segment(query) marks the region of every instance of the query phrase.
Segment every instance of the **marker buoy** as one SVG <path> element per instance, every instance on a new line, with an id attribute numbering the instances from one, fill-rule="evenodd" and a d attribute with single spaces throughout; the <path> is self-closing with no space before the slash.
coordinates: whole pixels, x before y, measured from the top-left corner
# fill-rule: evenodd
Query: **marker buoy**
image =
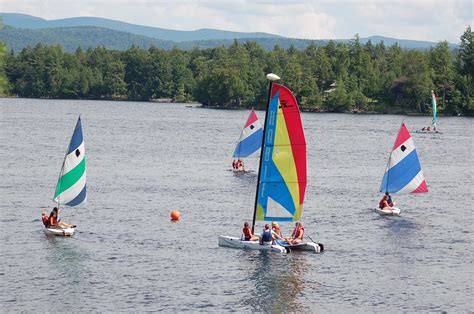
<path id="1" fill-rule="evenodd" d="M 172 221 L 176 221 L 180 219 L 180 212 L 177 210 L 173 210 L 172 212 L 171 210 L 170 217 Z"/>

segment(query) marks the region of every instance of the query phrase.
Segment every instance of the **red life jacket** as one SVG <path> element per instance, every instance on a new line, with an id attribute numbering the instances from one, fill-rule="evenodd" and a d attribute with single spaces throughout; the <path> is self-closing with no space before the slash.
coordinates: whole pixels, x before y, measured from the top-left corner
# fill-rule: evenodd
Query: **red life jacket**
<path id="1" fill-rule="evenodd" d="M 297 227 L 299 228 L 295 228 L 293 232 L 293 238 L 295 239 L 299 237 L 299 236 L 301 232 L 301 240 L 303 239 L 304 233 L 304 227 Z"/>
<path id="2" fill-rule="evenodd" d="M 382 199 L 379 203 L 379 208 L 382 209 L 389 206 L 388 202 L 384 199 Z"/>
<path id="3" fill-rule="evenodd" d="M 247 227 L 244 227 L 242 232 L 243 232 L 245 238 L 249 238 L 249 240 L 252 236 L 251 231 L 251 229 Z"/>
<path id="4" fill-rule="evenodd" d="M 49 226 L 52 226 L 57 225 L 58 221 L 57 222 L 57 217 L 52 216 L 48 219 L 49 223 Z"/>

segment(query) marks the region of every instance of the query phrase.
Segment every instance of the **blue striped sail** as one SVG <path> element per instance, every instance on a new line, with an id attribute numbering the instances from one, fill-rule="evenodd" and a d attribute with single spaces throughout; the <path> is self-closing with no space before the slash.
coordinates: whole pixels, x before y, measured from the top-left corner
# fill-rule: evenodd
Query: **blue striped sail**
<path id="1" fill-rule="evenodd" d="M 85 149 L 80 116 L 77 121 L 75 129 L 69 144 L 67 153 L 62 166 L 55 193 L 53 198 L 56 203 L 71 206 L 76 206 L 86 201 L 86 166 Z"/>

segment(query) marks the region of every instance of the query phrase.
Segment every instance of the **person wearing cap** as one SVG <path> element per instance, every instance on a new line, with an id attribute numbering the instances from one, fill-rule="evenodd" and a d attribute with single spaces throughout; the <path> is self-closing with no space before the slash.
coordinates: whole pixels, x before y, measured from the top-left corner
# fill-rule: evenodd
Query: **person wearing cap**
<path id="1" fill-rule="evenodd" d="M 58 220 L 59 209 L 56 207 L 54 207 L 49 216 L 48 221 L 48 228 L 58 228 L 62 229 L 67 228 L 73 228 L 77 226 L 70 224 L 69 224 L 59 221 Z"/>
<path id="2" fill-rule="evenodd" d="M 388 193 L 390 192 L 385 192 L 386 197 L 387 195 L 387 200 L 389 207 L 391 207 L 395 206 L 395 202 L 393 202 L 390 194 Z"/>

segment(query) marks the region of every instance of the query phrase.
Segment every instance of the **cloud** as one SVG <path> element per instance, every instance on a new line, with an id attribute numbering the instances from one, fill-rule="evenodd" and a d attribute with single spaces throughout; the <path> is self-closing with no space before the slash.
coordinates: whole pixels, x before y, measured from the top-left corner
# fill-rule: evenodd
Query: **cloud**
<path id="1" fill-rule="evenodd" d="M 198 0 L 190 1 L 136 0 L 132 2 L 128 0 L 3 0 L 0 3 L 0 11 L 24 13 L 48 19 L 54 19 L 79 16 L 94 16 L 120 20 L 126 22 L 157 27 L 185 30 L 208 28 L 248 32 L 266 32 L 290 37 L 315 39 L 328 38 L 351 38 L 356 32 L 362 37 L 378 34 L 398 38 L 436 41 L 445 40 L 456 43 L 467 26 L 473 24 L 473 4 L 471 0 L 455 0 L 451 1 L 441 0 L 367 0 L 363 1 L 349 0 L 296 0 L 292 1 L 264 0 Z"/>

